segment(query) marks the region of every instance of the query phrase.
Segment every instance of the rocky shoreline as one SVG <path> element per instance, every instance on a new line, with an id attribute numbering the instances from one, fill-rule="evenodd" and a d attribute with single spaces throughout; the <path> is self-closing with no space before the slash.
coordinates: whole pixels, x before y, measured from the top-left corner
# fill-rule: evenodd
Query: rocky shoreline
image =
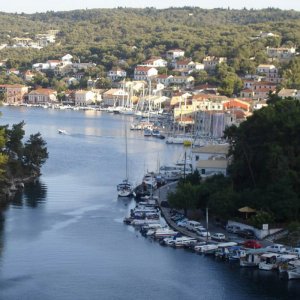
<path id="1" fill-rule="evenodd" d="M 41 174 L 39 173 L 37 174 L 33 174 L 29 176 L 21 178 L 11 178 L 6 180 L 5 182 L 5 186 L 0 192 L 0 202 L 4 203 L 7 202 L 11 201 L 11 199 L 15 196 L 16 192 L 22 190 L 24 187 L 26 183 L 34 182 L 38 179 Z"/>

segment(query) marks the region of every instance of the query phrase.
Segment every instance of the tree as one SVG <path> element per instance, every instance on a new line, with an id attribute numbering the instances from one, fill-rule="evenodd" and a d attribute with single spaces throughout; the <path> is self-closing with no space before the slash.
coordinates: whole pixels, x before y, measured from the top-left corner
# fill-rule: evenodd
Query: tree
<path id="1" fill-rule="evenodd" d="M 46 142 L 42 138 L 40 133 L 35 133 L 37 134 L 30 135 L 30 136 L 29 140 L 25 143 L 24 152 L 24 162 L 25 164 L 33 169 L 33 171 L 37 171 L 39 172 L 40 167 L 45 163 L 47 158 L 48 158 L 48 154 L 46 146 Z"/>
<path id="2" fill-rule="evenodd" d="M 23 128 L 25 124 L 24 120 L 21 123 L 15 124 L 12 125 L 12 129 L 7 129 L 7 140 L 6 147 L 7 145 L 7 150 L 14 155 L 16 155 L 19 160 L 22 158 L 23 152 L 23 142 L 22 142 L 25 132 Z"/>
<path id="3" fill-rule="evenodd" d="M 0 179 L 3 179 L 6 167 L 8 160 L 8 156 L 1 150 L 0 153 Z M 4 128 L 0 128 L 0 149 L 2 149 L 3 149 L 6 143 L 6 137 L 5 130 Z"/>
<path id="4" fill-rule="evenodd" d="M 288 88 L 296 89 L 300 89 L 300 58 L 296 57 L 298 58 L 293 59 L 283 71 L 283 81 L 282 85 Z"/>

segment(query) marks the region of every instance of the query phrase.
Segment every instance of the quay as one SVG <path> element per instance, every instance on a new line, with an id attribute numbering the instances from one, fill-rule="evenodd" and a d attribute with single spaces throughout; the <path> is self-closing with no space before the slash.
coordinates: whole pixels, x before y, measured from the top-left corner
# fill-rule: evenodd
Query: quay
<path id="1" fill-rule="evenodd" d="M 167 184 L 160 187 L 155 191 L 155 195 L 157 196 L 157 200 L 161 213 L 165 220 L 168 225 L 173 229 L 177 231 L 186 236 L 197 239 L 198 241 L 205 242 L 207 241 L 207 238 L 203 237 L 201 237 L 195 233 L 190 231 L 185 228 L 178 226 L 171 218 L 170 208 L 162 206 L 161 204 L 163 201 L 167 201 L 167 196 L 169 192 L 175 191 L 177 184 L 177 182 L 173 182 Z M 214 241 L 210 240 L 210 243 L 214 243 Z"/>

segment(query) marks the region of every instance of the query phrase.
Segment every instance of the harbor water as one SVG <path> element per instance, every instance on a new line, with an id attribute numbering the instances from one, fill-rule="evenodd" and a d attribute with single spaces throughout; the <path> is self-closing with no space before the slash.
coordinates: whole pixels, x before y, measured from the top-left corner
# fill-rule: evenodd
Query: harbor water
<path id="1" fill-rule="evenodd" d="M 133 200 L 117 199 L 116 185 L 125 178 L 125 143 L 124 136 L 125 124 L 133 121 L 132 117 L 105 113 L 96 111 L 78 111 L 20 107 L 2 107 L 1 125 L 25 121 L 26 139 L 33 133 L 40 132 L 47 143 L 49 158 L 42 170 L 42 175 L 37 183 L 26 186 L 22 193 L 18 193 L 9 205 L 2 207 L 0 229 L 0 299 L 7 300 L 98 299 L 235 299 L 300 299 L 300 282 L 280 279 L 277 273 L 250 269 L 243 269 L 236 265 L 223 262 L 185 250 L 162 247 L 157 243 L 142 236 L 130 226 L 123 224 L 123 219 L 128 213 L 133 204 Z M 129 131 L 127 139 L 129 179 L 138 184 L 146 171 L 155 171 L 159 165 L 176 162 L 183 155 L 184 149 L 178 145 L 168 145 L 162 140 L 144 136 L 141 132 Z M 58 129 L 63 129 L 68 134 L 58 134 Z"/>

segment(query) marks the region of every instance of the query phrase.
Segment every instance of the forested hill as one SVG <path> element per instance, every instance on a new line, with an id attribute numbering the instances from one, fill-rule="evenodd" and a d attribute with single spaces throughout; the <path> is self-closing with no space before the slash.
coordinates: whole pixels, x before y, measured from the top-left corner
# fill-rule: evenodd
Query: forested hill
<path id="1" fill-rule="evenodd" d="M 220 25 L 227 24 L 238 24 L 243 25 L 275 21 L 295 20 L 300 18 L 300 12 L 292 10 L 285 10 L 287 11 L 272 8 L 260 10 L 249 10 L 245 9 L 241 10 L 221 9 L 211 9 L 211 10 L 192 7 L 186 7 L 182 8 L 157 9 L 153 8 L 138 9 L 128 8 L 104 9 L 77 10 L 66 12 L 55 12 L 51 11 L 46 13 L 28 15 L 29 19 L 34 20 L 38 20 L 44 22 L 60 22 L 61 20 L 70 21 L 84 21 L 88 20 L 107 21 L 107 18 L 114 20 L 119 17 L 122 18 L 130 18 L 134 20 L 143 18 L 145 20 L 160 21 L 164 20 L 171 23 L 177 23 L 183 25 L 194 26 L 198 26 L 218 24 Z"/>
<path id="2" fill-rule="evenodd" d="M 292 10 L 286 11 L 271 8 L 262 10 L 241 10 L 219 9 L 208 10 L 190 7 L 179 8 L 159 9 L 152 8 L 138 9 L 125 8 L 77 10 L 66 12 L 53 12 L 29 14 L 16 14 L 0 13 L 0 44 L 10 42 L 13 37 L 34 37 L 35 34 L 44 32 L 48 29 L 58 29 L 57 43 L 39 51 L 30 49 L 26 52 L 12 49 L 0 51 L 0 59 L 8 59 L 20 60 L 23 64 L 48 58 L 56 58 L 68 52 L 84 61 L 91 61 L 106 66 L 109 62 L 114 65 L 120 58 L 125 60 L 128 65 L 137 63 L 152 55 L 161 55 L 167 50 L 173 48 L 184 48 L 187 56 L 199 61 L 207 54 L 234 58 L 238 56 L 237 52 L 247 48 L 246 56 L 253 56 L 266 46 L 279 46 L 283 44 L 300 45 L 300 13 Z M 252 37 L 258 35 L 260 31 L 278 33 L 278 39 L 253 41 Z"/>

